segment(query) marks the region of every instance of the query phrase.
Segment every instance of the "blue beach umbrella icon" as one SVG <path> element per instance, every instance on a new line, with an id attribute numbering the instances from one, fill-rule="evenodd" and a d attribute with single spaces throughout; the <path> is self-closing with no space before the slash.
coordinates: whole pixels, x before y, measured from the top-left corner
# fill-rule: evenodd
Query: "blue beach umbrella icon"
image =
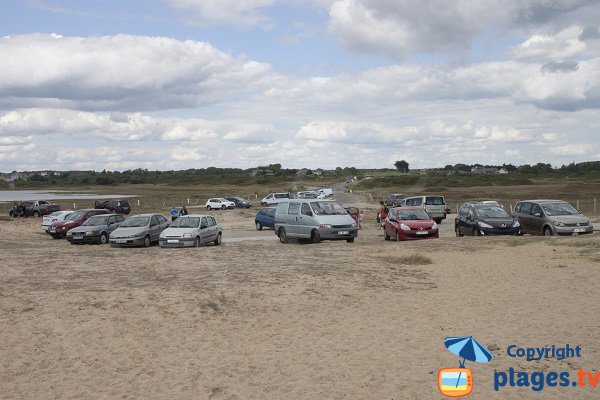
<path id="1" fill-rule="evenodd" d="M 466 336 L 464 337 L 448 337 L 443 341 L 449 351 L 464 359 L 460 363 L 460 368 L 465 368 L 464 364 L 466 360 L 475 362 L 484 363 L 491 361 L 494 355 L 486 348 L 479 343 L 471 336 Z M 461 374 L 460 372 L 457 381 L 457 387 Z"/>

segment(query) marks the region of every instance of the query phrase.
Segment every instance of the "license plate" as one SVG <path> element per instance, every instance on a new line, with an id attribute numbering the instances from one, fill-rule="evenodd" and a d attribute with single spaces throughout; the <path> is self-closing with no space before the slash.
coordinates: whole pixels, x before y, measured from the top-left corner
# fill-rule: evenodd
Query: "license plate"
<path id="1" fill-rule="evenodd" d="M 428 233 L 428 231 L 417 231 L 416 234 L 419 235 L 427 235 Z"/>
<path id="2" fill-rule="evenodd" d="M 585 229 L 583 228 L 575 228 L 573 232 L 579 233 L 584 232 L 585 232 Z"/>
<path id="3" fill-rule="evenodd" d="M 81 235 L 77 235 L 79 236 L 73 236 L 73 239 L 78 240 L 84 239 L 83 238 L 83 236 Z"/>
<path id="4" fill-rule="evenodd" d="M 56 232 L 56 229 L 54 228 L 50 228 L 50 230 L 48 231 L 52 232 Z"/>
<path id="5" fill-rule="evenodd" d="M 345 235 L 349 234 L 349 231 L 338 231 L 338 234 L 341 235 Z"/>
<path id="6" fill-rule="evenodd" d="M 167 240 L 167 243 L 179 243 L 179 240 L 173 239 L 175 240 Z"/>
<path id="7" fill-rule="evenodd" d="M 123 239 L 119 240 L 116 240 L 116 243 L 127 243 L 127 240 L 121 240 Z"/>

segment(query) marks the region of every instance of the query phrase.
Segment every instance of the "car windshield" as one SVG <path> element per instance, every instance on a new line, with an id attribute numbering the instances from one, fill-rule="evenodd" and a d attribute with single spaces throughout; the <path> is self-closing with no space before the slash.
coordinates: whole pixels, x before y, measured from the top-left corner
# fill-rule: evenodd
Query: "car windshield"
<path id="1" fill-rule="evenodd" d="M 316 215 L 347 215 L 347 211 L 339 204 L 336 202 L 311 202 L 312 209 Z"/>
<path id="2" fill-rule="evenodd" d="M 431 219 L 429 215 L 423 210 L 398 210 L 398 220 L 429 220 Z"/>
<path id="3" fill-rule="evenodd" d="M 82 219 L 85 214 L 85 212 L 83 211 L 77 211 L 73 213 L 67 218 L 67 219 L 71 221 Z"/>
<path id="4" fill-rule="evenodd" d="M 483 219 L 502 218 L 509 218 L 510 216 L 503 208 L 496 206 L 492 206 L 488 207 L 475 207 L 475 213 L 478 217 Z"/>
<path id="5" fill-rule="evenodd" d="M 576 215 L 580 214 L 578 210 L 568 203 L 564 202 L 550 203 L 541 205 L 546 215 L 551 216 L 572 215 Z"/>
<path id="6" fill-rule="evenodd" d="M 84 226 L 90 226 L 107 225 L 107 222 L 109 217 L 107 216 L 94 216 L 89 218 L 81 225 Z"/>
<path id="7" fill-rule="evenodd" d="M 131 217 L 126 219 L 120 226 L 121 227 L 142 227 L 148 225 L 149 219 L 149 217 L 145 216 L 140 216 L 136 217 Z"/>
<path id="8" fill-rule="evenodd" d="M 196 217 L 180 217 L 175 220 L 170 226 L 172 228 L 198 228 L 200 223 L 200 218 Z"/>

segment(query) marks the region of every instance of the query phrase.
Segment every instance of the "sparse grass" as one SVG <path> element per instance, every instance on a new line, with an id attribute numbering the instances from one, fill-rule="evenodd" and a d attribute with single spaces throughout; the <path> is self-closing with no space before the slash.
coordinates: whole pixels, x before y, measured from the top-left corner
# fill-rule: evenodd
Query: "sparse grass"
<path id="1" fill-rule="evenodd" d="M 390 256 L 380 257 L 384 261 L 392 264 L 407 265 L 428 265 L 433 263 L 433 260 L 429 257 L 421 254 L 415 253 L 415 254 L 404 256 Z"/>

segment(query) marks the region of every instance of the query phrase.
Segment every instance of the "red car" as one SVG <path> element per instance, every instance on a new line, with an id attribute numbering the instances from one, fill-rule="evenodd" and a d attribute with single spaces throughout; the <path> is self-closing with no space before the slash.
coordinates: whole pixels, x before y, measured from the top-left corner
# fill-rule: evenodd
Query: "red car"
<path id="1" fill-rule="evenodd" d="M 55 221 L 49 226 L 48 233 L 55 239 L 64 238 L 69 230 L 73 228 L 78 227 L 90 217 L 95 215 L 106 214 L 112 213 L 106 209 L 82 209 L 72 212 L 67 219 L 59 221 Z"/>
<path id="2" fill-rule="evenodd" d="M 384 234 L 385 240 L 395 239 L 396 241 L 405 240 L 412 240 L 432 238 L 439 238 L 439 232 L 437 224 L 427 213 L 423 208 L 415 207 L 390 208 L 390 210 L 384 224 Z"/>

